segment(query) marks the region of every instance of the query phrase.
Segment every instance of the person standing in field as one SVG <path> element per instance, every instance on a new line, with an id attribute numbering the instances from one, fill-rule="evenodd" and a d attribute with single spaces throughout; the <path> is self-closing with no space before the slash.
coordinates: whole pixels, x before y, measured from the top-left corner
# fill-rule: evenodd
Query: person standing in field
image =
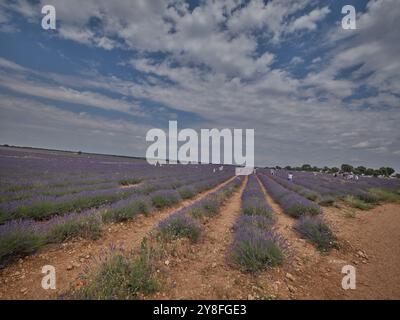
<path id="1" fill-rule="evenodd" d="M 293 175 L 294 174 L 290 173 L 288 175 L 288 180 L 291 181 L 293 180 Z"/>

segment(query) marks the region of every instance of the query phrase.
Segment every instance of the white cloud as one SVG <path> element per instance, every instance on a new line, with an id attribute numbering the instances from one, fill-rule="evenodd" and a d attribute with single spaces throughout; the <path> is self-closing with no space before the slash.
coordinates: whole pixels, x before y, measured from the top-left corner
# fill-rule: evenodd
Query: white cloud
<path id="1" fill-rule="evenodd" d="M 317 22 L 321 21 L 322 20 L 326 17 L 326 15 L 330 13 L 330 9 L 328 7 L 325 7 L 321 8 L 315 9 L 308 14 L 300 17 L 295 20 L 290 24 L 288 28 L 290 32 L 294 32 L 294 31 L 306 29 L 307 30 L 315 30 L 317 27 Z"/>
<path id="2" fill-rule="evenodd" d="M 321 51 L 313 61 L 312 71 L 302 78 L 291 74 L 291 68 L 281 69 L 273 66 L 280 58 L 271 52 L 300 31 L 317 33 L 319 25 L 329 12 L 329 7 L 315 8 L 315 1 L 252 1 L 245 7 L 241 1 L 204 1 L 192 13 L 183 1 L 122 1 L 90 0 L 82 2 L 77 0 L 66 1 L 54 0 L 61 23 L 59 31 L 62 38 L 109 50 L 122 47 L 133 56 L 127 61 L 121 61 L 125 66 L 137 69 L 142 76 L 140 81 L 126 81 L 113 76 L 95 75 L 69 76 L 51 73 L 39 74 L 8 61 L 0 60 L 0 67 L 16 70 L 2 86 L 17 92 L 64 102 L 76 103 L 109 110 L 116 110 L 130 114 L 140 114 L 141 108 L 122 99 L 110 98 L 117 94 L 132 100 L 146 99 L 174 110 L 192 113 L 198 119 L 195 125 L 199 127 L 251 127 L 256 129 L 256 144 L 261 161 L 265 159 L 293 164 L 308 160 L 311 153 L 316 162 L 344 162 L 348 159 L 355 158 L 382 163 L 391 161 L 394 150 L 399 150 L 398 111 L 391 109 L 399 105 L 400 80 L 398 31 L 389 28 L 400 14 L 394 0 L 369 2 L 368 11 L 360 16 L 357 30 L 352 37 L 342 38 L 328 35 Z M 379 91 L 377 95 L 345 102 L 341 99 L 351 96 L 360 85 L 367 85 Z M 348 77 L 339 77 L 341 70 L 361 63 L 361 68 Z M 299 50 L 292 59 L 292 63 L 300 63 L 309 57 Z M 89 28 L 89 22 L 94 18 L 99 20 L 97 29 Z M 154 120 L 166 121 L 164 109 Z M 34 82 L 28 80 L 31 73 L 42 80 Z M 156 53 L 161 59 L 152 59 L 150 53 Z M 21 12 L 31 15 L 28 9 L 17 9 Z M 371 108 L 364 109 L 363 104 L 370 104 Z M 96 93 L 97 88 L 108 93 Z M 382 106 L 388 106 L 387 110 L 378 110 Z"/>

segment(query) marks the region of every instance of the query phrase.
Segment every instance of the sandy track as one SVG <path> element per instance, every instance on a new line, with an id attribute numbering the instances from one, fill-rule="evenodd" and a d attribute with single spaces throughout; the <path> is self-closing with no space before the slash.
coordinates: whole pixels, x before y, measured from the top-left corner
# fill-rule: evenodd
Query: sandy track
<path id="1" fill-rule="evenodd" d="M 282 268 L 269 271 L 273 280 L 277 285 L 273 286 L 273 295 L 279 298 L 302 299 L 400 299 L 400 204 L 385 204 L 368 211 L 355 210 L 347 207 L 337 208 L 333 207 L 323 208 L 326 219 L 336 235 L 340 245 L 340 250 L 333 249 L 329 254 L 322 255 L 310 244 L 301 239 L 297 233 L 292 229 L 295 220 L 284 213 L 278 204 L 266 193 L 267 199 L 277 215 L 277 223 L 278 231 L 287 238 L 293 257 Z M 340 284 L 344 275 L 341 273 L 343 265 L 352 265 L 356 268 L 357 290 L 343 290 Z M 348 218 L 348 211 L 356 213 L 356 218 Z M 360 256 L 359 251 L 366 254 L 367 258 Z M 293 276 L 288 278 L 287 273 Z"/>
<path id="2" fill-rule="evenodd" d="M 324 270 L 332 260 L 343 261 L 337 264 L 333 275 L 324 277 L 319 274 L 308 286 L 310 298 L 323 299 L 400 299 L 400 204 L 385 204 L 368 211 L 356 211 L 356 218 L 347 218 L 344 213 L 350 209 L 325 208 L 325 214 L 344 247 L 340 252 L 334 252 L 331 257 L 327 257 L 313 268 Z M 338 287 L 343 275 L 339 272 L 344 263 L 352 265 L 356 268 L 356 290 L 343 290 Z M 367 257 L 360 256 L 359 251 L 365 253 Z"/>
<path id="3" fill-rule="evenodd" d="M 162 220 L 174 212 L 199 200 L 233 180 L 236 177 L 233 177 L 214 188 L 197 195 L 192 199 L 181 202 L 178 206 L 154 213 L 147 217 L 140 215 L 127 223 L 109 224 L 105 226 L 104 233 L 100 239 L 96 241 L 92 241 L 78 238 L 71 241 L 60 244 L 45 247 L 35 254 L 27 257 L 5 268 L 0 271 L 0 299 L 55 299 L 62 293 L 74 286 L 79 286 L 80 282 L 79 277 L 85 264 L 91 266 L 96 263 L 96 259 L 104 250 L 108 250 L 113 246 L 122 247 L 128 250 L 138 247 L 145 236 Z M 56 269 L 57 290 L 44 290 L 41 286 L 41 282 L 44 275 L 41 272 L 43 265 L 53 265 Z M 67 271 L 72 264 L 73 268 Z"/>
<path id="4" fill-rule="evenodd" d="M 186 241 L 177 244 L 176 250 L 173 256 L 167 257 L 169 263 L 164 275 L 164 284 L 160 292 L 147 298 L 166 299 L 231 299 L 240 296 L 242 291 L 240 287 L 236 283 L 244 278 L 239 271 L 235 270 L 229 266 L 226 258 L 228 249 L 233 239 L 233 232 L 232 228 L 237 218 L 240 214 L 240 198 L 247 181 L 247 177 L 240 189 L 222 206 L 218 215 L 210 219 L 205 225 L 205 231 L 202 240 L 196 244 L 190 244 Z"/>

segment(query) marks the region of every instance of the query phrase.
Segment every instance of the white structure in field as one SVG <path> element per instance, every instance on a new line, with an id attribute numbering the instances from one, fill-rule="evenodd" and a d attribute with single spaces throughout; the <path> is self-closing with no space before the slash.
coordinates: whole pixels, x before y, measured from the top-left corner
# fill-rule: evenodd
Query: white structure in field
<path id="1" fill-rule="evenodd" d="M 257 171 L 253 168 L 255 167 L 236 167 L 235 170 L 235 174 L 238 175 L 251 175 L 251 174 L 256 172 Z"/>

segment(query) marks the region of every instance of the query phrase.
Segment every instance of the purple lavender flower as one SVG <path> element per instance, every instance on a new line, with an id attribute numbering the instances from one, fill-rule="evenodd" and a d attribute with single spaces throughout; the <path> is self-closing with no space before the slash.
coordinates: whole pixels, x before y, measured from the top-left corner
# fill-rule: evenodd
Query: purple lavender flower
<path id="1" fill-rule="evenodd" d="M 167 218 L 160 222 L 158 228 L 163 237 L 169 239 L 173 239 L 185 237 L 189 238 L 193 242 L 197 242 L 200 237 L 202 229 L 200 224 L 193 218 L 188 215 L 182 211 L 178 211 Z"/>
<path id="2" fill-rule="evenodd" d="M 264 175 L 260 175 L 260 179 L 263 184 L 272 197 L 280 204 L 285 212 L 290 215 L 294 217 L 299 217 L 303 215 L 316 215 L 322 213 L 322 209 L 315 203 L 307 199 L 292 191 L 285 188 L 270 178 Z"/>
<path id="3" fill-rule="evenodd" d="M 294 228 L 305 238 L 309 240 L 316 245 L 319 250 L 323 251 L 327 251 L 336 246 L 336 239 L 328 225 L 324 222 L 321 216 L 304 216 L 299 219 Z"/>

